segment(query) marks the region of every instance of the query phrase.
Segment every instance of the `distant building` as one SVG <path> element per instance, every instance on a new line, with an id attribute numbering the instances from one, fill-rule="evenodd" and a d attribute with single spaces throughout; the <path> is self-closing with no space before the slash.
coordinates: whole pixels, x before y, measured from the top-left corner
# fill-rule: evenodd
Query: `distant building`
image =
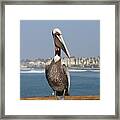
<path id="1" fill-rule="evenodd" d="M 100 66 L 100 59 L 99 55 L 98 57 L 77 57 L 77 58 L 73 56 L 73 57 L 68 58 L 66 57 L 62 58 L 62 64 L 64 64 L 70 68 L 75 67 L 80 68 L 78 69 L 89 68 L 98 68 L 99 70 Z M 45 65 L 49 65 L 51 63 L 52 59 L 53 58 L 46 59 L 42 59 L 38 58 L 36 59 L 30 60 L 32 59 L 21 60 L 21 64 L 20 67 L 23 68 L 39 68 L 37 69 L 41 68 L 45 68 Z"/>

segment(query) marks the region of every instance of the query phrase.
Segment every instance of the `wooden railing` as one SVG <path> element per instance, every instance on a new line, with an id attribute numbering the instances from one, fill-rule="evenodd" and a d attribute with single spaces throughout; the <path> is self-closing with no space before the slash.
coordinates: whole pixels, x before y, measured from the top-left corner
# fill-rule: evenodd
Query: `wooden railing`
<path id="1" fill-rule="evenodd" d="M 65 98 L 63 99 L 68 100 L 100 100 L 100 96 L 65 96 Z M 20 100 L 57 100 L 55 96 L 46 96 L 44 97 L 36 97 L 24 98 L 20 98 Z"/>

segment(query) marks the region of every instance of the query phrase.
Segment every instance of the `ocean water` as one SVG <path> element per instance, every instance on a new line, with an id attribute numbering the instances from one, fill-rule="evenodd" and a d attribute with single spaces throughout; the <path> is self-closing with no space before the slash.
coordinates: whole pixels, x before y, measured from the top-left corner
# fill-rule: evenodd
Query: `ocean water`
<path id="1" fill-rule="evenodd" d="M 96 95 L 100 95 L 100 72 L 98 71 L 70 71 L 71 82 L 70 91 L 70 95 L 74 96 L 78 96 L 83 95 L 81 96 L 91 95 L 95 96 Z M 31 97 L 48 96 L 52 95 L 52 90 L 49 86 L 45 76 L 45 73 L 43 72 L 36 71 L 32 72 L 21 72 L 20 75 L 20 96 L 21 98 L 26 97 Z"/>

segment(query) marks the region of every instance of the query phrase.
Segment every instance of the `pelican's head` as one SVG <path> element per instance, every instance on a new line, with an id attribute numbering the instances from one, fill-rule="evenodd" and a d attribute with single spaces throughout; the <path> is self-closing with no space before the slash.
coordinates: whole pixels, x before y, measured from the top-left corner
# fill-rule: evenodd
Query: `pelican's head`
<path id="1" fill-rule="evenodd" d="M 60 50 L 61 52 L 61 48 L 67 56 L 68 57 L 70 57 L 70 55 L 65 43 L 62 36 L 62 33 L 59 28 L 55 28 L 54 30 L 53 28 L 52 34 L 54 39 L 55 49 L 55 55 L 56 53 L 59 57 L 61 53 Z"/>

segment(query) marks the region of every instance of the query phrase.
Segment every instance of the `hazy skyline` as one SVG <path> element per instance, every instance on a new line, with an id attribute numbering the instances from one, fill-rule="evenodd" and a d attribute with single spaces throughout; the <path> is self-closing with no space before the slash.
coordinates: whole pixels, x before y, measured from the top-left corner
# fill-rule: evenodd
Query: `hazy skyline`
<path id="1" fill-rule="evenodd" d="M 100 21 L 98 20 L 21 20 L 20 23 L 20 57 L 21 59 L 32 58 L 46 58 L 46 59 L 54 56 L 54 45 L 53 38 L 51 32 L 53 29 L 57 27 L 58 28 L 62 31 L 63 38 L 67 46 L 71 56 L 81 57 L 86 56 L 84 57 L 100 56 Z M 62 56 L 65 56 L 63 53 Z"/>

